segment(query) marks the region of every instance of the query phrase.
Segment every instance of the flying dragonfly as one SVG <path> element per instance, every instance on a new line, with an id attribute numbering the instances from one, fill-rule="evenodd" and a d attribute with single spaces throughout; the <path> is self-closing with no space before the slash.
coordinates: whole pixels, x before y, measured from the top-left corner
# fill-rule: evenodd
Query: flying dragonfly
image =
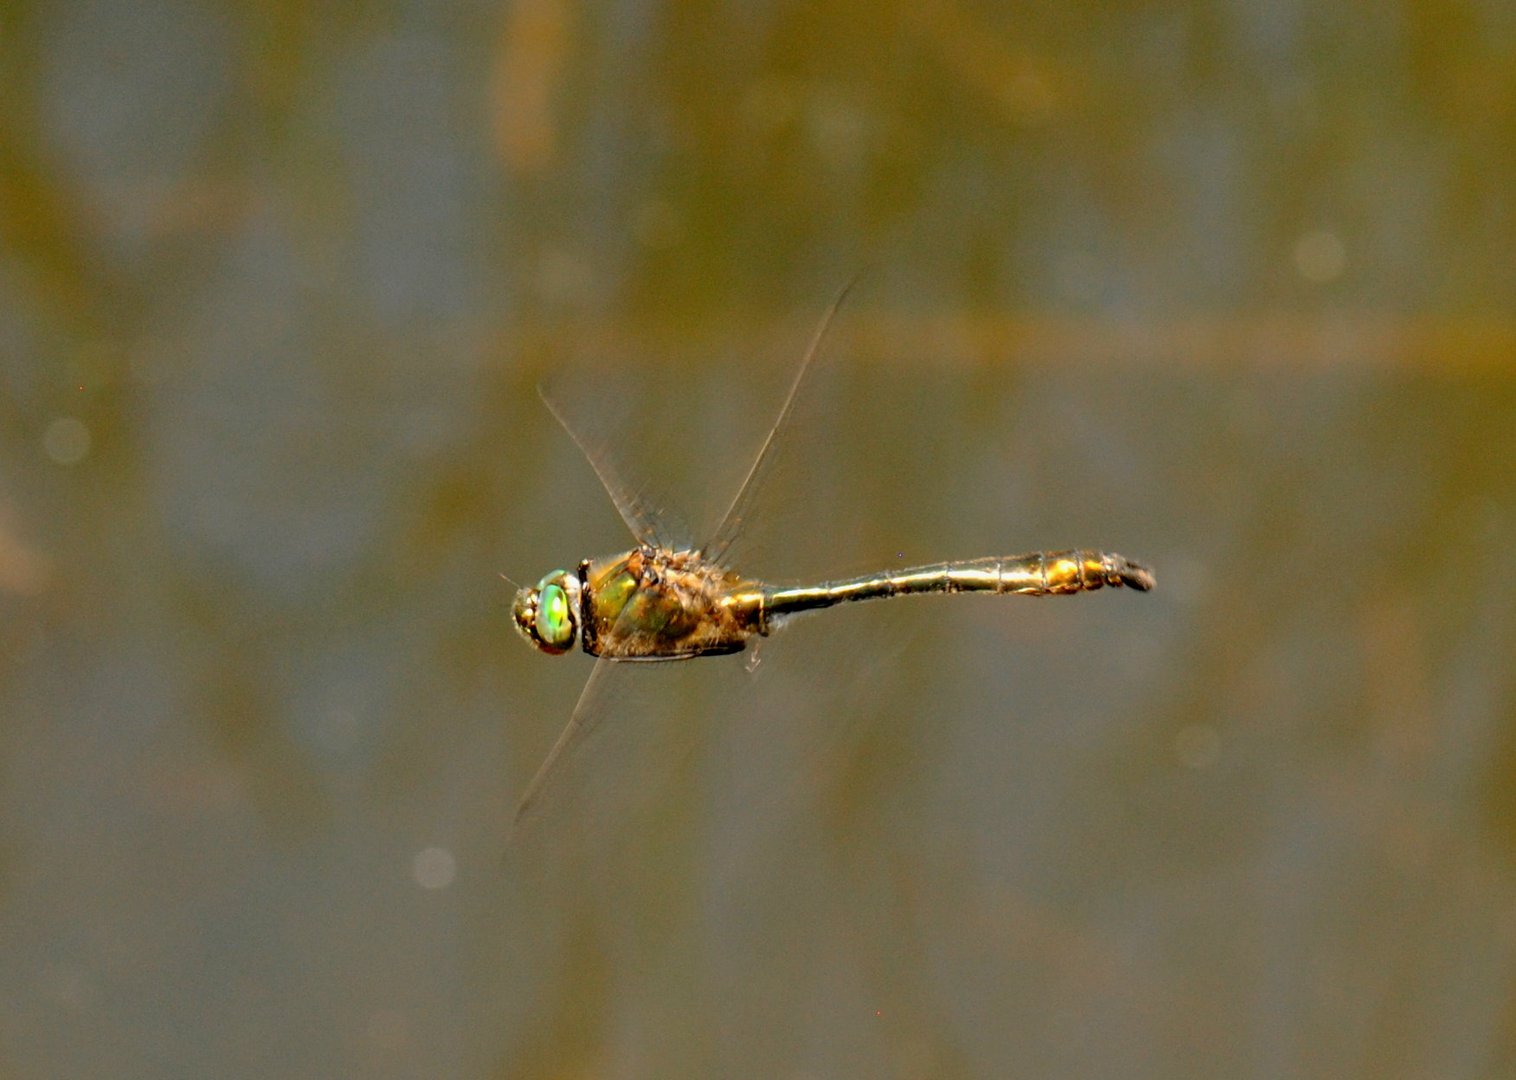
<path id="1" fill-rule="evenodd" d="M 598 724 L 606 710 L 597 690 L 612 666 L 624 662 L 662 662 L 738 653 L 781 628 L 792 616 L 849 602 L 938 593 L 982 593 L 1042 596 L 1072 594 L 1112 586 L 1147 591 L 1155 586 L 1151 570 L 1118 554 L 1085 548 L 946 562 L 800 586 L 777 586 L 742 575 L 727 565 L 726 557 L 743 526 L 776 445 L 831 322 L 852 285 L 833 298 L 805 352 L 778 415 L 737 492 L 711 537 L 698 547 L 676 547 L 664 539 L 663 522 L 632 487 L 623 482 L 610 458 L 590 446 L 545 393 L 544 402 L 590 462 L 637 543 L 631 550 L 612 556 L 582 560 L 574 570 L 555 570 L 516 593 L 513 606 L 514 625 L 527 641 L 546 654 L 561 655 L 578 646 L 597 659 L 568 723 L 528 787 L 515 815 L 517 826 L 534 810 L 567 755 Z"/>

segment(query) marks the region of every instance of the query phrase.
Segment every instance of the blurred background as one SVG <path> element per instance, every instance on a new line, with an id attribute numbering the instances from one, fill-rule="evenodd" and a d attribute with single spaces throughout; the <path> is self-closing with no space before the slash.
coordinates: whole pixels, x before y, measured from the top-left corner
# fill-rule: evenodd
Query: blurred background
<path id="1" fill-rule="evenodd" d="M 195 0 L 16 2 L 0 16 L 0 1064 L 6 1076 L 753 1077 L 1506 1077 L 1516 1066 L 1516 42 L 1516 9 L 1497 0 L 1027 5 L 974 2 L 204 4 Z M 584 435 L 696 529 L 732 497 L 827 302 L 856 276 L 758 506 L 739 570 L 780 581 L 1048 547 L 1101 546 L 1151 563 L 1160 588 L 1053 600 L 945 598 L 853 607 L 804 620 L 745 658 L 617 670 L 599 727 L 532 828 L 512 839 L 514 805 L 571 711 L 591 661 L 533 653 L 509 625 L 510 585 L 631 543 L 592 470 L 537 396 L 544 386 Z"/>

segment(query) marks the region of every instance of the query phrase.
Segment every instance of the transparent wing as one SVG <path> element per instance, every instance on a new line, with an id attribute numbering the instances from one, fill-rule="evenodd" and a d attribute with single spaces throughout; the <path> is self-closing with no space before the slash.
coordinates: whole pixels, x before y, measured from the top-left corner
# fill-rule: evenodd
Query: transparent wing
<path id="1" fill-rule="evenodd" d="M 518 806 L 513 825 L 513 832 L 519 833 L 525 823 L 540 810 L 555 783 L 576 752 L 604 721 L 637 712 L 638 700 L 657 697 L 646 675 L 641 678 L 622 677 L 638 669 L 665 667 L 674 660 L 641 662 L 612 660 L 602 657 L 597 659 L 563 730 L 529 784 Z M 626 624 L 637 605 L 633 595 L 615 629 L 616 634 L 624 636 L 633 631 Z"/>
<path id="2" fill-rule="evenodd" d="M 586 737 L 605 714 L 605 691 L 615 662 L 601 657 L 592 669 L 565 727 L 529 784 L 518 806 L 513 823 L 513 835 L 521 829 L 526 821 L 539 809 L 550 782 L 577 745 Z"/>
<path id="3" fill-rule="evenodd" d="M 664 517 L 650 506 L 638 487 L 627 480 L 607 446 L 589 441 L 568 418 L 565 411 L 543 388 L 539 387 L 538 394 L 554 417 L 579 448 L 595 472 L 620 515 L 640 544 L 666 547 L 676 542 Z"/>
<path id="4" fill-rule="evenodd" d="M 567 767 L 587 740 L 610 720 L 618 722 L 639 711 L 638 701 L 649 701 L 649 715 L 667 712 L 647 684 L 658 682 L 649 670 L 683 665 L 634 663 L 601 659 L 595 663 L 566 725 L 526 789 L 517 810 L 512 831 L 513 844 L 552 799 Z M 854 283 L 850 281 L 830 302 L 791 383 L 782 406 L 755 459 L 705 549 L 707 557 L 718 559 L 726 554 L 741 531 L 773 463 L 776 450 L 829 327 Z M 609 447 L 586 439 L 568 413 L 548 392 L 538 388 L 543 401 L 592 466 L 619 513 L 639 542 L 665 548 L 682 546 L 673 535 L 680 526 L 645 497 L 643 488 L 630 482 Z"/>
<path id="5" fill-rule="evenodd" d="M 728 508 L 708 541 L 701 547 L 704 557 L 721 564 L 744 525 L 748 514 L 772 463 L 774 449 L 789 420 L 800 391 L 834 317 L 856 282 L 854 277 L 839 291 L 828 306 L 798 368 L 775 422 L 770 428 L 758 454 Z"/>

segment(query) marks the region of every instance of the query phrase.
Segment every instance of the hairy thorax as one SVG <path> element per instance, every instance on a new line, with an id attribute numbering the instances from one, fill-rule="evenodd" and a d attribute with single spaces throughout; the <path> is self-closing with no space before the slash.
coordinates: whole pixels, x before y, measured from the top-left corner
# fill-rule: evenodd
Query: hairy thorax
<path id="1" fill-rule="evenodd" d="M 765 633 L 762 588 L 702 558 L 696 551 L 666 551 L 645 546 L 620 555 L 584 562 L 579 569 L 583 586 L 583 647 L 592 654 L 627 660 L 678 659 L 743 650 L 751 635 Z"/>

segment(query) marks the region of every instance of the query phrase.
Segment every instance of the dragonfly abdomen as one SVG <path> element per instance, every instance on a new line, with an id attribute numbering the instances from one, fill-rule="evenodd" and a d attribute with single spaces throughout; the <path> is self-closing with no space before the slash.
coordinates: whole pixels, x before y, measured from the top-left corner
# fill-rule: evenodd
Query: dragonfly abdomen
<path id="1" fill-rule="evenodd" d="M 773 589 L 764 595 L 764 620 L 846 602 L 935 593 L 980 592 L 1037 595 L 1058 595 L 1098 589 L 1107 586 L 1150 590 L 1154 583 L 1150 570 L 1121 556 L 1088 548 L 1054 552 L 1037 552 L 1011 557 L 996 557 L 935 564 L 809 586 Z"/>

